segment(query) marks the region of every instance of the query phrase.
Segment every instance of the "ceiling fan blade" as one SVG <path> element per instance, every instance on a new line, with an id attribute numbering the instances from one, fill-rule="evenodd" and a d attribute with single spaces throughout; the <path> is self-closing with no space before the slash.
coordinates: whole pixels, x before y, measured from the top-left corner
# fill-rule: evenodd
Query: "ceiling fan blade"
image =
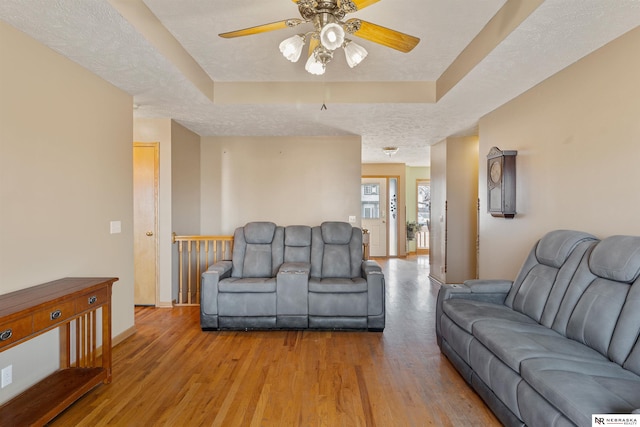
<path id="1" fill-rule="evenodd" d="M 311 37 L 310 40 L 309 45 L 308 56 L 310 57 L 313 53 L 316 48 L 320 45 L 320 40 L 316 37 Z"/>
<path id="2" fill-rule="evenodd" d="M 382 26 L 358 19 L 354 19 L 346 20 L 345 27 L 348 33 L 352 34 L 365 39 L 400 51 L 405 53 L 409 52 L 419 43 L 420 39 L 416 37 L 393 30 Z"/>
<path id="3" fill-rule="evenodd" d="M 265 32 L 294 27 L 304 22 L 303 20 L 299 19 L 289 19 L 281 21 L 275 22 L 257 26 L 243 29 L 219 34 L 220 37 L 227 38 L 231 38 L 263 33 Z"/>

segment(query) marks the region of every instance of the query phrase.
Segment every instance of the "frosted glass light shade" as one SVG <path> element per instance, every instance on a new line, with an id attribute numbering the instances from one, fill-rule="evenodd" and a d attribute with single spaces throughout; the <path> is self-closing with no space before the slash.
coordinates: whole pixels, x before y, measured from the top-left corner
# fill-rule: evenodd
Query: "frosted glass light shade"
<path id="1" fill-rule="evenodd" d="M 349 40 L 344 47 L 345 56 L 348 64 L 350 68 L 353 68 L 359 64 L 368 54 L 367 50 L 361 46 Z"/>
<path id="2" fill-rule="evenodd" d="M 305 70 L 312 74 L 317 75 L 323 75 L 326 70 L 325 64 L 318 60 L 315 54 L 309 55 L 309 57 L 305 65 Z"/>
<path id="3" fill-rule="evenodd" d="M 297 62 L 300 57 L 302 50 L 305 41 L 303 36 L 295 35 L 291 37 L 286 39 L 280 43 L 279 48 L 281 52 L 285 58 L 292 62 Z"/>
<path id="4" fill-rule="evenodd" d="M 320 40 L 323 46 L 327 49 L 332 51 L 340 47 L 344 42 L 345 34 L 344 30 L 341 25 L 334 23 L 329 23 L 323 27 L 320 33 Z"/>

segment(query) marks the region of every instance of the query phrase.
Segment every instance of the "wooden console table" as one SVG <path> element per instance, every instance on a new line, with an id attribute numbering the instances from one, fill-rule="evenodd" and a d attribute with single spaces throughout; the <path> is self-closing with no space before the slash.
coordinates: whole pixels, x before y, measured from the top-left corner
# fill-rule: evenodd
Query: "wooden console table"
<path id="1" fill-rule="evenodd" d="M 6 403 L 0 406 L 0 426 L 44 425 L 86 393 L 101 383 L 111 383 L 111 292 L 113 283 L 119 278 L 65 278 L 0 296 L 0 352 L 20 344 L 55 328 L 59 328 L 60 340 L 60 369 Z M 101 322 L 102 334 L 101 349 L 97 344 L 97 311 L 101 307 Z"/>

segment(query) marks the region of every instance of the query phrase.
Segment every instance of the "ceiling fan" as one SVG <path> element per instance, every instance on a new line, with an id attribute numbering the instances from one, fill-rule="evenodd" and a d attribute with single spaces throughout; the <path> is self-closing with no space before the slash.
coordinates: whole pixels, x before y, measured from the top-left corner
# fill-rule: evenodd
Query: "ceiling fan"
<path id="1" fill-rule="evenodd" d="M 305 69 L 312 74 L 319 75 L 324 74 L 327 63 L 332 60 L 335 49 L 343 47 L 348 65 L 352 68 L 359 64 L 369 53 L 362 47 L 346 37 L 347 33 L 397 50 L 405 53 L 409 52 L 419 43 L 420 39 L 416 37 L 356 18 L 343 21 L 346 14 L 355 12 L 378 2 L 380 0 L 293 0 L 297 5 L 302 19 L 293 18 L 229 32 L 218 34 L 224 38 L 233 38 L 293 27 L 307 23 L 312 23 L 314 27 L 312 31 L 295 35 L 284 40 L 279 46 L 282 53 L 287 59 L 293 62 L 297 62 L 307 39 L 309 40 L 309 51 Z"/>

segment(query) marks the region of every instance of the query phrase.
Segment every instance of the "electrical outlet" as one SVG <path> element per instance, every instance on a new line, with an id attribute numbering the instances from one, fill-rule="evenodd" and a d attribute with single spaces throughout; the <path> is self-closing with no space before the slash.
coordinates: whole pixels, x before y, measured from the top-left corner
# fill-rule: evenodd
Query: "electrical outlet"
<path id="1" fill-rule="evenodd" d="M 8 366 L 2 369 L 1 372 L 1 388 L 5 388 L 6 387 L 12 383 L 12 365 L 8 365 Z"/>
<path id="2" fill-rule="evenodd" d="M 349 223 L 355 223 L 356 221 L 356 216 L 349 216 Z"/>

